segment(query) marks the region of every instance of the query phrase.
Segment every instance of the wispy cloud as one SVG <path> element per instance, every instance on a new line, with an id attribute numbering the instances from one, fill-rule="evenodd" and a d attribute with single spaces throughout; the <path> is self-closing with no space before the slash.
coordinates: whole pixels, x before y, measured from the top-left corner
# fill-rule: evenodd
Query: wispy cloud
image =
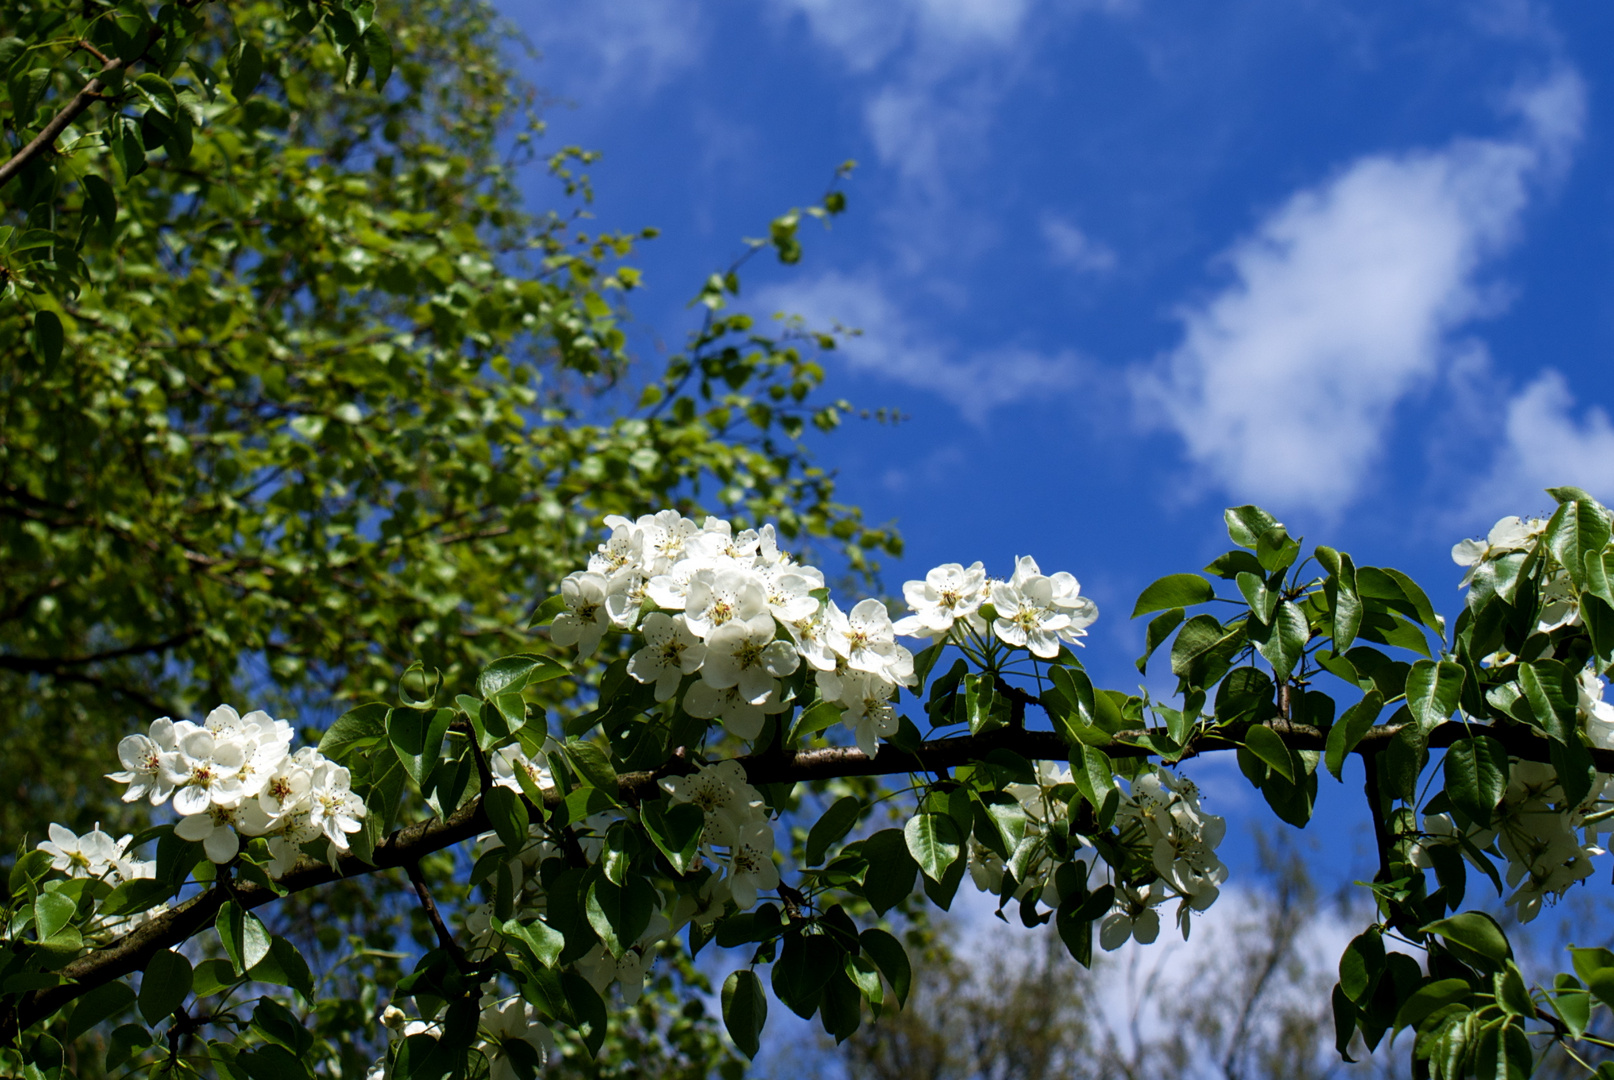
<path id="1" fill-rule="evenodd" d="M 570 93 L 595 104 L 617 94 L 648 95 L 700 60 L 707 36 L 699 8 L 672 0 L 614 0 L 609 4 L 589 5 L 544 4 L 541 38 L 548 65 L 562 70 Z"/>
<path id="2" fill-rule="evenodd" d="M 1104 273 L 1116 266 L 1116 255 L 1110 247 L 1094 239 L 1070 221 L 1057 215 L 1045 215 L 1040 222 L 1040 230 L 1052 261 L 1056 264 L 1087 273 Z"/>
<path id="3" fill-rule="evenodd" d="M 1563 375 L 1550 368 L 1508 401 L 1503 426 L 1505 436 L 1488 479 L 1476 487 L 1477 500 L 1473 510 L 1476 521 L 1548 508 L 1551 500 L 1542 491 L 1548 487 L 1568 485 L 1581 487 L 1604 501 L 1614 500 L 1614 425 L 1602 407 L 1587 407 L 1577 421 L 1576 402 Z"/>
<path id="4" fill-rule="evenodd" d="M 863 331 L 847 339 L 837 354 L 851 370 L 924 390 L 950 403 L 970 423 L 981 424 L 995 408 L 1073 384 L 1081 367 L 1078 357 L 1070 350 L 1052 355 L 1013 345 L 963 355 L 904 310 L 875 275 L 829 272 L 804 282 L 762 290 L 751 307 L 766 315 L 778 312 L 801 315 L 811 327 L 842 326 Z"/>
<path id="5" fill-rule="evenodd" d="M 1356 498 L 1380 455 L 1395 406 L 1439 371 L 1454 329 L 1497 308 L 1496 290 L 1485 288 L 1479 276 L 1486 262 L 1513 240 L 1533 185 L 1562 169 L 1583 126 L 1585 90 L 1577 74 L 1564 71 L 1513 96 L 1511 106 L 1522 121 L 1520 133 L 1509 139 L 1457 139 L 1443 148 L 1360 158 L 1328 182 L 1295 194 L 1224 256 L 1234 279 L 1223 291 L 1183 311 L 1184 335 L 1176 349 L 1136 377 L 1143 408 L 1183 437 L 1189 457 L 1235 497 L 1271 501 L 1280 506 L 1338 512 Z"/>

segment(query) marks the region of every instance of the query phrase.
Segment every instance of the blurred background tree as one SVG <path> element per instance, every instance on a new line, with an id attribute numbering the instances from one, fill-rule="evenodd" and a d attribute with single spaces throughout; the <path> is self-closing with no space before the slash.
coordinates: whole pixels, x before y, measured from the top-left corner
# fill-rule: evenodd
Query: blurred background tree
<path id="1" fill-rule="evenodd" d="M 115 766 L 117 740 L 161 715 L 194 718 L 222 701 L 320 728 L 357 701 L 390 696 L 397 672 L 418 660 L 456 687 L 496 656 L 547 646 L 525 628 L 535 602 L 592 549 L 602 515 L 666 507 L 778 523 L 793 545 L 834 549 L 854 575 L 900 541 L 835 501 L 833 480 L 808 462 L 801 437 L 835 427 L 845 405 L 813 398 L 823 373 L 813 356 L 834 341 L 790 323 L 764 328 L 724 308 L 738 269 L 706 283 L 686 350 L 670 357 L 634 355 L 626 333 L 634 245 L 655 233 L 601 234 L 589 229 L 589 153 L 572 147 L 541 157 L 540 93 L 517 72 L 524 45 L 487 4 L 420 0 L 388 4 L 371 30 L 362 4 L 121 4 L 0 0 L 0 122 L 13 163 L 0 194 L 0 682 L 7 752 L 0 760 L 0 835 L 30 845 L 53 819 L 88 825 L 84 785 Z M 373 978 L 396 980 L 401 931 L 431 939 L 420 912 L 356 885 L 283 905 L 277 924 L 319 954 L 357 943 L 365 962 L 335 975 L 315 1026 L 362 1075 L 376 1008 Z M 589 1074 L 704 1075 L 726 1056 L 705 1013 L 672 993 L 689 968 L 667 970 L 638 1006 L 612 1018 L 614 1055 L 566 1065 Z M 783 262 L 799 258 L 795 214 L 775 223 L 769 244 Z M 520 187 L 547 169 L 553 205 L 526 206 Z M 834 192 L 812 214 L 838 213 L 844 200 Z"/>

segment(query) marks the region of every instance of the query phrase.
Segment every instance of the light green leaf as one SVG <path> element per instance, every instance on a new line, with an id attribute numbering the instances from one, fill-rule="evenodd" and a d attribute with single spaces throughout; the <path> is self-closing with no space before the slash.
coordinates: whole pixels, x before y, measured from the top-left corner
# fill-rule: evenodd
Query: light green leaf
<path id="1" fill-rule="evenodd" d="M 258 918 L 232 901 L 224 901 L 216 915 L 215 926 L 226 954 L 234 965 L 236 973 L 243 975 L 256 965 L 270 952 L 271 936 Z"/>
<path id="2" fill-rule="evenodd" d="M 1447 720 L 1456 711 L 1465 675 L 1463 666 L 1451 661 L 1435 662 L 1428 660 L 1418 660 L 1412 667 L 1406 679 L 1406 695 L 1408 707 L 1420 729 L 1426 732 Z"/>
<path id="3" fill-rule="evenodd" d="M 1247 549 L 1256 550 L 1261 535 L 1279 524 L 1273 516 L 1258 507 L 1251 505 L 1245 505 L 1224 510 L 1224 517 L 1230 539 L 1237 545 Z"/>
<path id="4" fill-rule="evenodd" d="M 940 882 L 946 872 L 958 858 L 962 849 L 962 837 L 956 823 L 948 815 L 929 812 L 923 812 L 910 819 L 903 830 L 908 850 L 922 871 L 934 881 Z"/>
<path id="5" fill-rule="evenodd" d="M 1280 735 L 1267 726 L 1254 725 L 1245 732 L 1245 746 L 1262 762 L 1292 784 L 1296 778 L 1294 764 L 1290 751 Z"/>

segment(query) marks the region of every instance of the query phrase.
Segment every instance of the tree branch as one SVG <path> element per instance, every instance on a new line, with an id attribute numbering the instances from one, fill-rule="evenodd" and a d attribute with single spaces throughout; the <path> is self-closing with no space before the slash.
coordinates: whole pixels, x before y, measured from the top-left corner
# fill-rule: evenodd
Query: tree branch
<path id="1" fill-rule="evenodd" d="M 1003 728 L 985 735 L 944 738 L 924 743 L 912 754 L 886 743 L 871 757 L 854 748 L 832 747 L 803 751 L 737 757 L 752 784 L 790 783 L 848 776 L 897 775 L 962 765 L 982 759 L 994 749 L 1008 749 L 1030 760 L 1068 760 L 1071 746 L 1056 732 Z M 30 992 L 0 1012 L 0 1040 L 6 1040 L 100 985 L 143 969 L 157 951 L 179 944 L 210 925 L 225 895 L 216 888 L 188 899 L 117 940 L 59 969 L 68 985 Z M 410 865 L 424 857 L 491 829 L 479 797 L 447 817 L 404 827 L 376 843 L 371 864 L 349 851 L 332 865 L 305 858 L 277 881 L 285 893 L 299 892 L 339 880 Z M 694 771 L 695 763 L 676 755 L 658 770 L 619 773 L 619 799 L 635 804 L 660 795 L 659 781 L 666 776 Z M 1523 727 L 1486 727 L 1482 730 L 1499 739 L 1513 756 L 1536 761 L 1550 761 L 1548 740 Z M 1250 725 L 1230 725 L 1192 738 L 1181 759 L 1238 748 Z M 1399 726 L 1370 729 L 1356 749 L 1369 767 L 1370 784 L 1376 780 L 1373 758 L 1398 732 Z M 1314 727 L 1292 724 L 1278 734 L 1295 749 L 1323 749 L 1327 734 Z M 236 881 L 236 901 L 247 910 L 276 900 L 277 892 L 259 885 Z M 1464 723 L 1447 722 L 1431 731 L 1429 746 L 1444 748 L 1471 734 Z M 1113 759 L 1158 756 L 1151 747 L 1116 741 L 1106 750 Z M 1614 751 L 1593 748 L 1588 751 L 1599 771 L 1614 773 Z M 561 804 L 560 793 L 551 789 L 544 798 L 547 809 Z M 1122 738 L 1143 732 L 1122 732 Z"/>
<path id="2" fill-rule="evenodd" d="M 121 59 L 114 58 L 107 61 L 100 70 L 36 136 L 10 159 L 0 166 L 0 188 L 33 159 L 52 147 L 64 129 L 93 103 L 102 97 L 103 79 L 126 67 Z"/>

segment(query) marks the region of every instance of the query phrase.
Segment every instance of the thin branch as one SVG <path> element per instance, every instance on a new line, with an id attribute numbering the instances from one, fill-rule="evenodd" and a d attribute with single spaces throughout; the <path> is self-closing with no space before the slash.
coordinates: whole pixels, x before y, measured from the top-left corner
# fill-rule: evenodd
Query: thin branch
<path id="1" fill-rule="evenodd" d="M 103 79 L 126 67 L 124 60 L 114 58 L 107 61 L 99 71 L 38 134 L 9 160 L 0 165 L 0 187 L 5 184 L 32 160 L 50 149 L 65 128 L 92 104 L 102 99 Z"/>
<path id="2" fill-rule="evenodd" d="M 447 926 L 424 879 L 418 860 L 405 865 L 406 872 L 423 909 L 437 936 L 440 944 L 450 955 L 459 969 L 466 974 L 472 973 L 473 967 L 461 946 Z"/>
<path id="3" fill-rule="evenodd" d="M 197 636 L 200 632 L 193 629 L 160 641 L 138 644 L 97 653 L 66 657 L 34 657 L 0 654 L 0 668 L 20 672 L 50 674 L 65 668 L 80 667 L 127 657 L 165 652 Z"/>

